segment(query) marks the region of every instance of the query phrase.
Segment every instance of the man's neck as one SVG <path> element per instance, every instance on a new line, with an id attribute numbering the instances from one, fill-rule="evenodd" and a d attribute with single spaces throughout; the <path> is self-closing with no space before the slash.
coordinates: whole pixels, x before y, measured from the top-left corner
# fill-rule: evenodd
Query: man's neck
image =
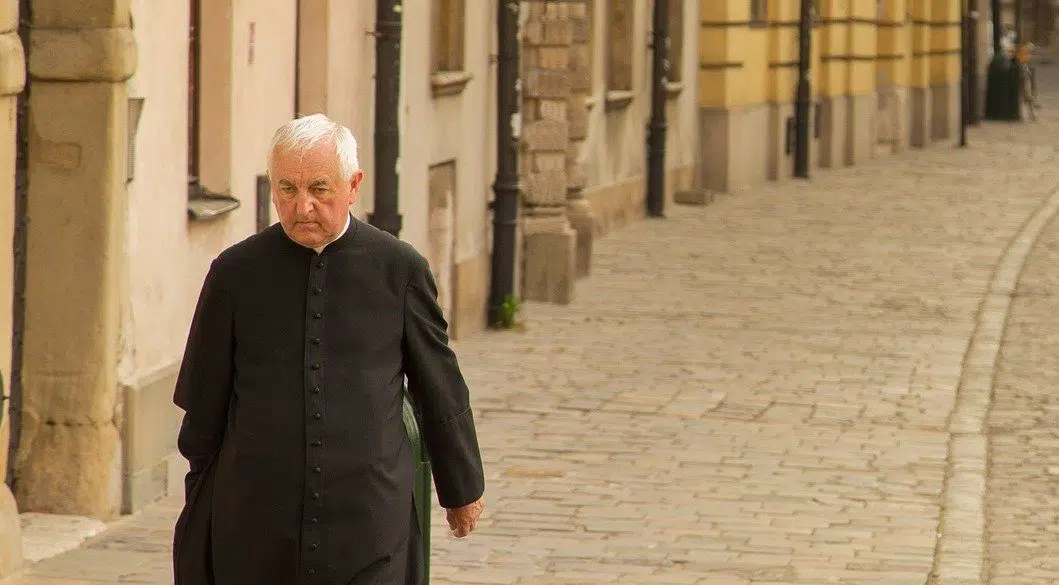
<path id="1" fill-rule="evenodd" d="M 314 249 L 318 254 L 322 253 L 325 248 L 330 244 L 342 237 L 346 232 L 349 228 L 351 224 L 351 216 L 347 213 L 347 220 L 344 228 L 334 238 L 327 242 L 317 247 L 314 247 Z"/>

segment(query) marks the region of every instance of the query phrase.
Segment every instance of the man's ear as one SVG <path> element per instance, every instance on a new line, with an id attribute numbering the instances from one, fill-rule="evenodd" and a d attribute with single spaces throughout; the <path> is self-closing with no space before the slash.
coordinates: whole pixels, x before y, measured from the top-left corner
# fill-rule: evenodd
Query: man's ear
<path id="1" fill-rule="evenodd" d="M 352 192 L 355 194 L 359 188 L 363 179 L 364 175 L 363 171 L 356 171 L 351 179 L 350 184 Z"/>

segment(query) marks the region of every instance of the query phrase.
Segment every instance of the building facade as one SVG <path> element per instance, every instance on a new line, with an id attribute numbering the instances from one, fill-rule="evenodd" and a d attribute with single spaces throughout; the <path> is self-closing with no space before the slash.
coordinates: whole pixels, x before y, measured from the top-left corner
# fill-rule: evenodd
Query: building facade
<path id="1" fill-rule="evenodd" d="M 8 247 L 17 224 L 27 220 L 24 290 L 13 279 L 17 255 L 11 246 L 0 251 L 0 307 L 11 307 L 14 297 L 25 298 L 24 325 L 15 325 L 11 310 L 0 311 L 0 335 L 21 340 L 0 350 L 0 363 L 10 364 L 12 345 L 23 352 L 18 368 L 3 368 L 5 390 L 17 369 L 22 408 L 3 420 L 3 438 L 13 437 L 12 490 L 0 489 L 0 574 L 18 565 L 18 512 L 46 512 L 112 518 L 182 488 L 184 465 L 174 446 L 181 415 L 170 400 L 196 296 L 211 260 L 224 249 L 276 220 L 264 176 L 266 151 L 274 129 L 296 115 L 323 112 L 349 126 L 358 138 L 366 178 L 353 214 L 365 221 L 374 207 L 376 2 L 338 0 L 26 0 L 29 52 L 19 40 L 19 0 L 0 0 L 0 105 L 8 111 L 0 131 L 1 188 L 15 194 L 16 153 L 25 154 L 27 208 L 16 214 L 13 195 L 0 206 L 0 240 Z M 563 303 L 573 298 L 578 277 L 589 272 L 593 239 L 644 215 L 645 130 L 651 106 L 650 35 L 652 0 L 521 1 L 520 207 L 516 291 L 523 298 Z M 497 1 L 435 0 L 404 0 L 398 110 L 401 235 L 429 258 L 454 338 L 485 330 L 489 294 L 497 130 Z M 667 193 L 691 187 L 699 151 L 697 60 L 698 2 L 668 0 L 672 6 L 673 69 L 667 84 Z M 17 146 L 15 104 L 26 82 L 27 144 Z"/>
<path id="2" fill-rule="evenodd" d="M 959 120 L 961 0 L 814 0 L 810 68 L 812 103 L 810 119 L 810 168 L 831 168 L 851 165 L 872 157 L 955 138 Z M 699 95 L 701 134 L 704 138 L 699 181 L 703 187 L 719 191 L 733 191 L 793 175 L 793 119 L 799 55 L 798 33 L 800 0 L 727 0 L 701 2 Z"/>
<path id="3" fill-rule="evenodd" d="M 0 487 L 0 575 L 19 564 L 18 511 L 34 511 L 111 518 L 181 489 L 185 466 L 174 447 L 181 414 L 170 401 L 198 289 L 214 256 L 275 220 L 264 175 L 266 150 L 274 129 L 297 115 L 323 112 L 350 127 L 358 139 L 366 177 L 353 213 L 363 221 L 375 207 L 376 2 L 365 0 L 22 0 L 30 26 L 25 44 L 18 33 L 20 0 L 0 2 L 0 177 L 9 196 L 0 205 L 0 334 L 16 340 L 0 349 L 5 392 L 17 387 L 20 407 L 0 421 L 0 459 L 12 451 L 10 490 Z M 651 112 L 651 40 L 653 0 L 404 0 L 398 112 L 401 235 L 429 259 L 455 339 L 484 330 L 490 289 L 498 121 L 496 17 L 500 2 L 520 5 L 520 112 L 510 120 L 519 142 L 521 195 L 515 292 L 524 299 L 563 303 L 575 297 L 577 279 L 591 271 L 593 240 L 645 215 L 646 127 Z M 670 65 L 666 80 L 666 200 L 681 190 L 733 191 L 792 174 L 788 135 L 796 77 L 798 0 L 663 0 L 669 7 Z M 813 34 L 813 165 L 835 167 L 953 137 L 958 116 L 959 0 L 817 0 L 819 15 Z M 27 107 L 24 145 L 17 142 L 16 101 L 21 94 Z M 26 249 L 11 245 L 16 226 L 25 226 Z M 15 189 L 16 168 L 25 169 L 27 189 Z"/>

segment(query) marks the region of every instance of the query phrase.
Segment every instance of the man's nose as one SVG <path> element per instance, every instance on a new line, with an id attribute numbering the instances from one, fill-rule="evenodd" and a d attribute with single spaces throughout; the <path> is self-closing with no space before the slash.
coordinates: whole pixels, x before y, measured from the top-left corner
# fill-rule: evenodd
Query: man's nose
<path id="1" fill-rule="evenodd" d="M 307 192 L 302 192 L 298 194 L 297 201 L 297 210 L 300 216 L 308 216 L 314 209 L 312 198 L 308 194 Z"/>

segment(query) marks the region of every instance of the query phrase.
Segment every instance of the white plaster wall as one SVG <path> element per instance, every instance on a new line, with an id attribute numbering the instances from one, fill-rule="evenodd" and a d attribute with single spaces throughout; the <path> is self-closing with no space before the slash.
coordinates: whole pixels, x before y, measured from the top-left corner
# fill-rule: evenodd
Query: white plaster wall
<path id="1" fill-rule="evenodd" d="M 496 20 L 496 0 L 478 0 L 467 3 L 465 50 L 465 70 L 473 76 L 462 93 L 456 96 L 431 97 L 429 81 L 429 55 L 426 44 L 409 46 L 420 55 L 414 62 L 422 64 L 421 72 L 409 77 L 409 84 L 416 83 L 417 91 L 408 97 L 428 105 L 430 118 L 425 128 L 430 138 L 429 165 L 452 159 L 457 159 L 457 201 L 455 262 L 459 262 L 482 255 L 491 248 L 488 203 L 492 196 L 492 183 L 495 174 L 496 114 L 496 69 L 488 57 L 495 52 Z M 417 10 L 417 21 L 429 28 L 429 12 Z M 424 213 L 422 225 L 424 239 L 427 226 L 425 214 L 427 202 L 425 189 L 421 205 Z M 418 132 L 414 125 L 405 132 L 413 139 Z M 429 0 L 412 0 L 411 5 L 429 4 Z"/>
<path id="2" fill-rule="evenodd" d="M 124 354 L 119 374 L 121 382 L 131 384 L 140 376 L 168 365 L 179 359 L 186 333 L 193 299 L 189 298 L 187 250 L 187 141 L 186 132 L 189 5 L 187 0 L 131 0 L 139 64 L 135 75 L 129 82 L 129 96 L 145 98 L 135 142 L 135 175 L 128 187 L 129 212 L 127 216 L 126 253 L 129 305 L 124 312 Z"/>
<path id="3" fill-rule="evenodd" d="M 495 26 L 495 0 L 478 0 L 467 3 L 464 69 L 473 76 L 461 94 L 434 98 L 430 82 L 430 47 L 432 2 L 428 0 L 408 0 L 405 4 L 405 40 L 402 53 L 401 182 L 400 208 L 404 218 L 403 238 L 425 253 L 428 240 L 428 171 L 430 166 L 450 160 L 456 160 L 457 179 L 456 262 L 480 255 L 487 246 L 485 234 L 490 166 L 490 145 L 495 143 L 492 120 L 495 80 L 489 58 L 493 30 Z"/>
<path id="4" fill-rule="evenodd" d="M 587 187 L 603 186 L 640 176 L 646 173 L 646 137 L 651 108 L 651 53 L 649 49 L 653 0 L 636 0 L 632 64 L 634 99 L 625 109 L 605 112 L 605 81 L 604 70 L 608 52 L 605 0 L 587 0 L 592 2 L 593 86 L 587 136 L 581 148 L 581 159 L 586 166 Z M 666 168 L 694 164 L 698 141 L 696 102 L 699 5 L 694 0 L 685 0 L 684 29 L 683 90 L 667 102 L 667 135 Z"/>
<path id="5" fill-rule="evenodd" d="M 668 101 L 667 113 L 666 168 L 689 166 L 695 163 L 699 145 L 699 133 L 697 97 L 698 79 L 698 43 L 700 12 L 699 3 L 693 0 L 682 0 L 684 4 L 683 39 L 683 53 L 681 77 L 683 89 L 679 94 Z M 650 61 L 646 59 L 647 92 L 650 92 Z M 650 14 L 644 30 L 649 30 L 650 24 Z M 650 110 L 648 106 L 648 121 Z"/>

